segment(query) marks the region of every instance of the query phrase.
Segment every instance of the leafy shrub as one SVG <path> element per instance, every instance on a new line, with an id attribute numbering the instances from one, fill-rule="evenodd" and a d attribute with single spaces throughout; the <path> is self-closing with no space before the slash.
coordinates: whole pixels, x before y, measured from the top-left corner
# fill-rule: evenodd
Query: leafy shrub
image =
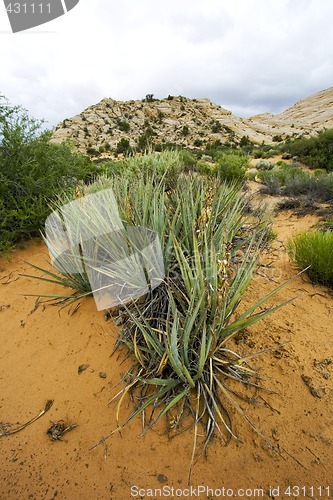
<path id="1" fill-rule="evenodd" d="M 126 121 L 119 118 L 117 120 L 117 125 L 119 130 L 126 132 L 128 132 L 130 129 L 130 124 Z"/>
<path id="2" fill-rule="evenodd" d="M 42 122 L 30 118 L 25 110 L 19 106 L 11 106 L 3 96 L 0 100 L 0 162 L 1 166 L 0 175 L 0 251 L 10 248 L 14 243 L 25 237 L 31 237 L 39 233 L 50 211 L 48 202 L 55 198 L 60 189 L 73 189 L 79 179 L 88 179 L 97 170 L 87 157 L 72 151 L 69 145 L 64 143 L 54 144 L 50 142 L 51 132 L 41 132 Z"/>
<path id="3" fill-rule="evenodd" d="M 184 171 L 188 172 L 191 171 L 196 171 L 197 169 L 197 160 L 195 156 L 190 152 L 186 149 L 182 149 L 180 152 L 180 161 L 183 167 Z"/>
<path id="4" fill-rule="evenodd" d="M 292 157 L 297 156 L 300 161 L 305 164 L 314 169 L 317 168 L 323 168 L 329 171 L 333 171 L 333 129 L 329 129 L 322 132 L 316 137 L 307 138 L 303 137 L 292 141 L 288 141 L 283 147 L 284 152 L 289 154 Z"/>
<path id="5" fill-rule="evenodd" d="M 86 152 L 87 150 L 87 154 L 91 156 L 99 156 L 100 152 L 99 150 L 91 146 L 88 146 Z"/>
<path id="6" fill-rule="evenodd" d="M 222 131 L 222 126 L 220 122 L 216 120 L 212 123 L 211 129 L 213 133 L 218 133 Z"/>
<path id="7" fill-rule="evenodd" d="M 116 153 L 119 154 L 124 154 L 126 155 L 131 153 L 132 151 L 132 147 L 131 149 L 130 143 L 128 139 L 123 138 L 119 141 L 118 142 L 116 148 Z"/>
<path id="8" fill-rule="evenodd" d="M 308 275 L 313 282 L 316 282 L 333 287 L 333 233 L 330 231 L 315 231 L 310 233 L 308 232 L 302 233 L 291 239 L 288 245 L 288 251 L 299 267 L 303 269 L 310 266 L 307 272 Z"/>
<path id="9" fill-rule="evenodd" d="M 229 182 L 234 181 L 240 182 L 245 180 L 246 176 L 246 168 L 249 164 L 247 156 L 241 154 L 233 153 L 225 153 L 219 156 L 216 169 L 217 176 L 222 180 Z"/>

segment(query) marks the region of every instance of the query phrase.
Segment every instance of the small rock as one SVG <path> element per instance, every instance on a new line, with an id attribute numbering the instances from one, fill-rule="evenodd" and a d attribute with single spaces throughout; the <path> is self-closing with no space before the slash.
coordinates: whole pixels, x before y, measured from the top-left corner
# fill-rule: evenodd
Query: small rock
<path id="1" fill-rule="evenodd" d="M 105 379 L 107 376 L 108 375 L 104 372 L 100 372 L 99 375 L 100 378 Z"/>
<path id="2" fill-rule="evenodd" d="M 158 474 L 157 478 L 159 482 L 163 483 L 168 481 L 168 479 L 165 475 L 161 474 Z"/>
<path id="3" fill-rule="evenodd" d="M 89 368 L 90 365 L 88 364 L 81 364 L 78 368 L 78 374 L 80 374 L 88 368 Z"/>

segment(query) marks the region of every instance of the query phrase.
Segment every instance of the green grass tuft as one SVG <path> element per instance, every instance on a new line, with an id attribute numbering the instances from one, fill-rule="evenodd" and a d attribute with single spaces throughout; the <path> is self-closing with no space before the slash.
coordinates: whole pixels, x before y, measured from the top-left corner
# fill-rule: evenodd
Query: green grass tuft
<path id="1" fill-rule="evenodd" d="M 303 269 L 309 267 L 307 273 L 312 281 L 333 287 L 333 233 L 330 231 L 314 231 L 310 233 L 302 233 L 293 238 L 289 243 L 288 248 L 289 253 L 298 266 Z"/>

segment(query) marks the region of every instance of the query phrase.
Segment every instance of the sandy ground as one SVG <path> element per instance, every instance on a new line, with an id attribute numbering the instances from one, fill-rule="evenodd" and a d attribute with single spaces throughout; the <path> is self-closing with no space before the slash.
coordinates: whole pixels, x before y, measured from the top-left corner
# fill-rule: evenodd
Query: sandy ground
<path id="1" fill-rule="evenodd" d="M 0 366 L 0 422 L 13 425 L 2 429 L 12 429 L 36 416 L 50 399 L 55 401 L 46 414 L 17 434 L 1 437 L 0 500 L 35 499 L 102 499 L 163 498 L 157 489 L 164 488 L 164 496 L 170 498 L 187 498 L 191 492 L 193 498 L 331 498 L 333 494 L 333 298 L 325 287 L 311 285 L 303 275 L 290 282 L 273 301 L 282 301 L 302 293 L 299 298 L 252 328 L 239 339 L 237 349 L 244 354 L 274 348 L 253 359 L 253 364 L 265 378 L 264 385 L 275 393 L 264 393 L 266 403 L 256 406 L 241 402 L 241 406 L 259 429 L 274 444 L 274 449 L 232 409 L 234 430 L 238 437 L 226 447 L 218 437 L 212 442 L 206 458 L 202 457 L 193 470 L 191 482 L 192 492 L 188 490 L 187 478 L 194 432 L 190 431 L 170 440 L 164 432 L 165 421 L 141 437 L 141 418 L 134 419 L 124 430 L 107 441 L 107 447 L 90 448 L 115 428 L 115 403 L 108 403 L 117 390 L 114 386 L 130 364 L 121 357 L 111 356 L 117 333 L 111 321 L 105 321 L 103 312 L 98 312 L 92 299 L 83 300 L 79 308 L 72 316 L 69 310 L 49 305 L 34 310 L 35 298 L 24 294 L 52 293 L 57 287 L 18 275 L 32 270 L 24 260 L 46 267 L 47 254 L 43 243 L 30 243 L 26 249 L 14 251 L 8 258 L 0 258 L 0 321 L 1 343 Z M 259 272 L 245 298 L 243 308 L 295 274 L 298 269 L 287 260 L 284 243 L 290 235 L 315 223 L 314 215 L 299 219 L 285 211 L 276 217 L 274 227 L 278 237 Z M 63 441 L 51 441 L 46 433 L 51 424 L 63 420 L 67 424 L 77 424 L 76 428 L 64 435 Z M 90 366 L 79 375 L 78 367 L 83 364 Z M 198 486 L 211 488 L 199 495 Z"/>

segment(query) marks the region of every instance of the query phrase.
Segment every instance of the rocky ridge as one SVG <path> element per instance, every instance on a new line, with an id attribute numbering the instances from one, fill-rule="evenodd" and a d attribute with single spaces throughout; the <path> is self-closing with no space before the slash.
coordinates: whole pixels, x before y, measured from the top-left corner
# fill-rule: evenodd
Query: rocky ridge
<path id="1" fill-rule="evenodd" d="M 121 151 L 119 143 L 133 147 L 141 146 L 141 149 L 150 144 L 176 143 L 190 148 L 203 147 L 218 140 L 223 143 L 238 144 L 244 137 L 258 144 L 263 142 L 267 144 L 303 135 L 313 135 L 326 128 L 333 128 L 333 86 L 298 102 L 280 114 L 265 113 L 248 118 L 241 118 L 234 115 L 229 111 L 205 98 L 201 99 L 191 99 L 181 96 L 156 100 L 149 96 L 144 100 L 118 101 L 106 97 L 99 102 L 89 107 L 79 114 L 58 124 L 53 131 L 53 142 L 60 142 L 70 139 L 78 150 L 93 155 L 113 154 Z"/>

